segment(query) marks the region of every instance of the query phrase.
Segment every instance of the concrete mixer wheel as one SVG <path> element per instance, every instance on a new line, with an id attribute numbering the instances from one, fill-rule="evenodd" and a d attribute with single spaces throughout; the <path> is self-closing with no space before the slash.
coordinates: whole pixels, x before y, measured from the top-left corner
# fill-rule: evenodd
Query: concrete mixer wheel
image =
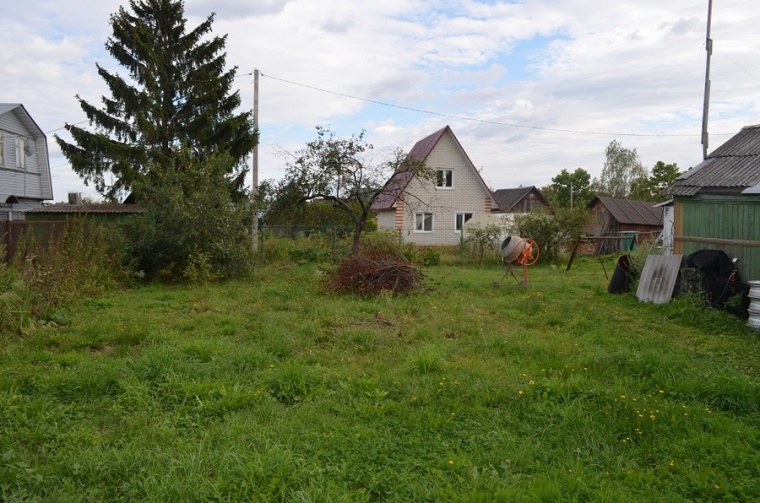
<path id="1" fill-rule="evenodd" d="M 523 251 L 517 259 L 517 261 L 520 265 L 527 266 L 533 265 L 537 262 L 540 255 L 539 247 L 535 241 L 526 238 L 526 245 Z"/>

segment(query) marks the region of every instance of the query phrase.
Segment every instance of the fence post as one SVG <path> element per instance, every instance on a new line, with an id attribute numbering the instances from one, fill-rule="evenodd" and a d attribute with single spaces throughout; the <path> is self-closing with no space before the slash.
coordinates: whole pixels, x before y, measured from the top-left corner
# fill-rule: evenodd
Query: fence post
<path id="1" fill-rule="evenodd" d="M 460 261 L 464 263 L 464 227 L 462 224 L 462 228 L 460 230 L 460 247 L 459 245 L 460 251 Z"/>

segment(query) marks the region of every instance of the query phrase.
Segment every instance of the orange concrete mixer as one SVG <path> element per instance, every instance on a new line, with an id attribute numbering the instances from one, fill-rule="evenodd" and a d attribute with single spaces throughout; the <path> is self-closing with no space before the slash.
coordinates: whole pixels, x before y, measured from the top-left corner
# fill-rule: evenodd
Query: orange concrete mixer
<path id="1" fill-rule="evenodd" d="M 516 281 L 520 282 L 515 275 L 511 266 L 522 266 L 523 270 L 523 279 L 521 284 L 527 287 L 528 283 L 528 278 L 527 267 L 536 263 L 540 255 L 539 248 L 535 241 L 517 236 L 508 236 L 502 242 L 500 248 L 503 264 L 508 268 L 500 281 L 494 281 L 494 286 L 498 286 L 508 274 L 512 274 Z"/>

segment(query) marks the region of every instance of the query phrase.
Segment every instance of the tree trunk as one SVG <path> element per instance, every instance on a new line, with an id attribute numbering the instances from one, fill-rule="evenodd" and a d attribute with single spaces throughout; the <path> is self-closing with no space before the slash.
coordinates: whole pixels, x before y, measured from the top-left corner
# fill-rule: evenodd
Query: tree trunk
<path id="1" fill-rule="evenodd" d="M 365 221 L 361 220 L 355 223 L 355 229 L 353 238 L 353 242 L 351 255 L 353 256 L 357 254 L 359 250 L 361 234 L 364 226 L 364 222 Z"/>

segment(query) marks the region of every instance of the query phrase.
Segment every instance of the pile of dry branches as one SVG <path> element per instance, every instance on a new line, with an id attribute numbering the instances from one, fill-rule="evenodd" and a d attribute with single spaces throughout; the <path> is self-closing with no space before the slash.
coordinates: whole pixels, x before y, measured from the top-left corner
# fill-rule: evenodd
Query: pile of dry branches
<path id="1" fill-rule="evenodd" d="M 353 293 L 365 296 L 376 295 L 384 291 L 388 291 L 394 294 L 407 294 L 423 287 L 424 274 L 410 262 L 397 253 L 390 253 L 378 250 L 361 250 L 360 252 L 344 259 L 336 269 L 328 274 L 327 281 L 327 286 L 329 290 L 342 293 Z"/>

